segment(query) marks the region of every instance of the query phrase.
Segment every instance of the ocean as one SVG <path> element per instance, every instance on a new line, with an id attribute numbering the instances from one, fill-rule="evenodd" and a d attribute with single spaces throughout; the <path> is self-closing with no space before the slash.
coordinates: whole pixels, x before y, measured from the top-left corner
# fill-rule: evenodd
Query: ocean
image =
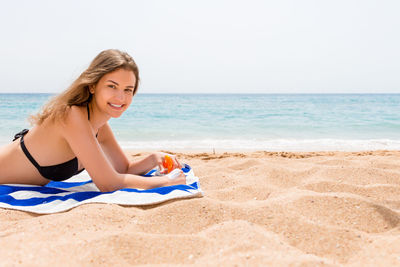
<path id="1" fill-rule="evenodd" d="M 238 151 L 266 150 L 271 151 L 317 151 L 328 150 L 351 151 L 374 150 L 400 150 L 400 94 L 142 94 L 138 93 L 127 111 L 119 118 L 110 120 L 110 124 L 120 144 L 124 149 L 147 150 L 169 150 Z M 31 127 L 27 120 L 28 116 L 37 112 L 53 94 L 0 94 L 0 146 L 10 142 L 15 133 L 22 129 Z"/>

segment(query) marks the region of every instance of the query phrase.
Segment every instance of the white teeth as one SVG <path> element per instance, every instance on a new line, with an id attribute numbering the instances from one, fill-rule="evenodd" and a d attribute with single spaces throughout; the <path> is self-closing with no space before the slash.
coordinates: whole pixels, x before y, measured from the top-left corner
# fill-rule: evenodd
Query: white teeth
<path id="1" fill-rule="evenodd" d="M 111 106 L 119 108 L 123 106 L 122 105 L 118 105 L 110 103 Z"/>

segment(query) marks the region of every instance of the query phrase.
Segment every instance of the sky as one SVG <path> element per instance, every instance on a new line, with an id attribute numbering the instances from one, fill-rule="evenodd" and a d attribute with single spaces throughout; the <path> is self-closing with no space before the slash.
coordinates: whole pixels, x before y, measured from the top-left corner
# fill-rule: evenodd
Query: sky
<path id="1" fill-rule="evenodd" d="M 139 93 L 400 93 L 400 0 L 334 0 L 280 0 L 270 1 L 244 0 L 240 1 L 210 0 L 195 1 L 183 0 L 116 0 L 60 1 L 28 0 L 10 1 L 0 0 L 2 5 L 0 12 L 0 66 L 1 80 L 0 93 L 39 92 L 58 93 L 65 89 L 89 64 L 98 53 L 105 49 L 114 48 L 128 52 L 135 60 L 139 67 L 141 79 Z"/>

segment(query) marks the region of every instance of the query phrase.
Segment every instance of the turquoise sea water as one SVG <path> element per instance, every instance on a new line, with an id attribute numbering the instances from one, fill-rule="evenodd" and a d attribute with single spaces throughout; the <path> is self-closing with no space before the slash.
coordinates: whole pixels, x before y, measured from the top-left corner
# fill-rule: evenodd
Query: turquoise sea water
<path id="1" fill-rule="evenodd" d="M 227 94 L 138 94 L 134 99 L 128 110 L 119 118 L 109 120 L 118 140 L 124 148 L 143 149 L 196 149 L 212 151 L 213 148 L 227 150 L 288 150 L 292 151 L 341 150 L 400 149 L 400 94 Z M 9 142 L 15 133 L 24 128 L 29 128 L 27 117 L 38 110 L 52 95 L 48 94 L 0 94 L 0 145 Z"/>

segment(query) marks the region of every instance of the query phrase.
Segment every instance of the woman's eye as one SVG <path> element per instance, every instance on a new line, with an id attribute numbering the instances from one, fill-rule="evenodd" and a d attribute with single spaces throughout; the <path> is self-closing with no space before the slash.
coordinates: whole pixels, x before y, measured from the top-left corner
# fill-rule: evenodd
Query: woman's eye
<path id="1" fill-rule="evenodd" d="M 132 89 L 125 89 L 125 92 L 130 93 L 134 92 L 133 91 Z"/>
<path id="2" fill-rule="evenodd" d="M 109 88 L 111 88 L 115 89 L 115 85 L 108 85 Z"/>

